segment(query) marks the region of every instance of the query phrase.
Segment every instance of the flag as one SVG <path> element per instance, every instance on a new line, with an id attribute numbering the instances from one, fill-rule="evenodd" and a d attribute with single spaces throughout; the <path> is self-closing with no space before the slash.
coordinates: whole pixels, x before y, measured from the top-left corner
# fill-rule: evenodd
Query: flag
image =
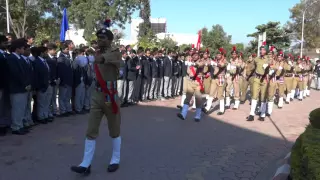
<path id="1" fill-rule="evenodd" d="M 67 12 L 66 8 L 64 8 L 63 13 L 63 15 L 61 23 L 60 37 L 60 41 L 63 42 L 66 40 L 66 33 L 69 29 L 68 21 Z"/>
<path id="2" fill-rule="evenodd" d="M 198 36 L 197 47 L 196 47 L 199 52 L 200 49 L 201 41 L 202 31 L 201 29 L 198 33 Z"/>

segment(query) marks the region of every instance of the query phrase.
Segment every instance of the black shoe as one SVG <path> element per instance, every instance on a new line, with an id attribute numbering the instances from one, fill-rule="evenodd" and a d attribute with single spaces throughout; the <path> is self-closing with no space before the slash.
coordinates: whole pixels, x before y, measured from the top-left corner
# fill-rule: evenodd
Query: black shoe
<path id="1" fill-rule="evenodd" d="M 36 121 L 40 124 L 47 124 L 48 123 L 47 119 L 42 119 L 44 120 L 38 120 Z"/>
<path id="2" fill-rule="evenodd" d="M 12 131 L 12 134 L 19 135 L 24 135 L 28 133 L 29 133 L 29 131 L 25 129 L 21 128 L 21 129 L 14 131 Z"/>
<path id="3" fill-rule="evenodd" d="M 289 104 L 289 102 L 285 101 L 285 104 Z"/>
<path id="4" fill-rule="evenodd" d="M 266 112 L 266 116 L 269 117 L 272 115 L 268 113 L 267 114 Z"/>
<path id="5" fill-rule="evenodd" d="M 85 111 L 76 111 L 75 113 L 79 115 L 82 115 L 86 113 Z"/>
<path id="6" fill-rule="evenodd" d="M 232 108 L 232 110 L 238 110 L 238 108 Z"/>
<path id="7" fill-rule="evenodd" d="M 247 121 L 254 121 L 254 116 L 250 115 L 247 117 Z"/>
<path id="8" fill-rule="evenodd" d="M 240 101 L 240 104 L 245 104 L 245 101 Z"/>
<path id="9" fill-rule="evenodd" d="M 73 166 L 71 167 L 71 171 L 84 175 L 89 175 L 91 172 L 91 164 L 88 168 L 79 166 Z"/>
<path id="10" fill-rule="evenodd" d="M 182 106 L 181 105 L 177 105 L 177 107 L 178 109 L 182 109 Z"/>
<path id="11" fill-rule="evenodd" d="M 221 116 L 222 115 L 226 112 L 218 112 L 217 115 Z"/>
<path id="12" fill-rule="evenodd" d="M 167 100 L 171 98 L 168 96 L 164 98 Z"/>
<path id="13" fill-rule="evenodd" d="M 202 112 L 206 114 L 209 114 L 209 111 L 204 108 L 202 108 Z"/>
<path id="14" fill-rule="evenodd" d="M 302 101 L 302 99 L 299 99 L 299 101 Z"/>
<path id="15" fill-rule="evenodd" d="M 119 106 L 122 107 L 128 107 L 128 104 L 127 103 L 123 103 Z"/>
<path id="16" fill-rule="evenodd" d="M 196 121 L 194 122 L 200 122 L 200 119 L 198 118 L 193 119 Z"/>
<path id="17" fill-rule="evenodd" d="M 230 109 L 230 106 L 225 106 L 225 109 Z"/>
<path id="18" fill-rule="evenodd" d="M 177 116 L 178 117 L 182 120 L 186 120 L 185 119 L 181 113 L 178 113 Z"/>
<path id="19" fill-rule="evenodd" d="M 47 119 L 47 123 L 48 122 L 50 123 L 54 121 L 54 117 L 50 117 Z"/>
<path id="20" fill-rule="evenodd" d="M 0 127 L 0 136 L 5 136 L 7 133 L 7 127 Z"/>
<path id="21" fill-rule="evenodd" d="M 24 129 L 27 130 L 31 130 L 32 128 L 32 126 L 24 126 Z"/>
<path id="22" fill-rule="evenodd" d="M 119 164 L 111 164 L 109 165 L 107 170 L 109 171 L 107 172 L 114 172 L 118 170 L 119 168 Z"/>
<path id="23" fill-rule="evenodd" d="M 75 115 L 77 113 L 75 111 L 71 111 L 66 113 L 69 117 L 71 115 Z"/>
<path id="24" fill-rule="evenodd" d="M 278 109 L 282 109 L 284 107 L 278 107 Z"/>
<path id="25" fill-rule="evenodd" d="M 258 120 L 260 121 L 264 121 L 266 119 L 263 117 L 259 117 Z"/>
<path id="26" fill-rule="evenodd" d="M 59 114 L 57 117 L 63 118 L 64 117 L 68 117 L 70 115 L 67 113 L 61 113 L 63 114 Z"/>
<path id="27" fill-rule="evenodd" d="M 292 97 L 291 99 L 290 97 L 290 101 L 293 101 Z"/>

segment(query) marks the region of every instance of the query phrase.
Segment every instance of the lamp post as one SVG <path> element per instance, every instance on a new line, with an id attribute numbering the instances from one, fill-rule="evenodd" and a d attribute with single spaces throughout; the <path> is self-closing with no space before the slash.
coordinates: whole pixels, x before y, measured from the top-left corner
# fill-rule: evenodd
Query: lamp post
<path id="1" fill-rule="evenodd" d="M 8 1 L 10 0 L 6 0 L 6 12 L 7 26 L 7 33 L 10 33 L 10 29 L 9 18 L 9 2 Z"/>
<path id="2" fill-rule="evenodd" d="M 300 57 L 302 57 L 303 51 L 304 37 L 304 27 L 305 15 L 308 8 L 315 3 L 319 2 L 317 1 L 312 2 L 311 4 L 307 5 L 303 11 L 302 16 L 302 25 L 301 40 L 301 46 L 300 53 Z"/>

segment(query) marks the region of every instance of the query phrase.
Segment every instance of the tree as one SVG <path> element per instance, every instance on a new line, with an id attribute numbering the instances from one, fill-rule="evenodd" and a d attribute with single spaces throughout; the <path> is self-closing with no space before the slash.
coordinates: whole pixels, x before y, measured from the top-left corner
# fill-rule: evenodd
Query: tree
<path id="1" fill-rule="evenodd" d="M 124 28 L 124 25 L 126 22 L 131 20 L 131 16 L 135 10 L 139 9 L 139 4 L 140 0 L 107 0 L 109 1 L 101 0 L 72 0 L 69 9 L 68 7 L 69 18 L 70 22 L 74 24 L 78 28 L 84 28 L 84 36 L 86 40 L 92 38 L 92 33 L 96 31 L 106 18 L 110 18 L 112 21 L 112 23 L 120 27 L 120 28 Z"/>
<path id="2" fill-rule="evenodd" d="M 183 44 L 179 46 L 179 52 L 184 52 L 186 48 L 191 48 L 192 46 L 192 44 Z"/>
<path id="3" fill-rule="evenodd" d="M 159 39 L 158 41 L 158 45 L 160 48 L 173 49 L 177 46 L 177 42 L 173 40 L 173 39 L 169 37 L 165 37 L 164 39 Z"/>
<path id="4" fill-rule="evenodd" d="M 151 24 L 150 20 L 151 12 L 150 4 L 150 0 L 141 0 L 141 1 L 140 18 L 144 21 L 139 26 L 139 37 L 144 36 L 148 35 L 148 34 L 151 29 Z"/>
<path id="5" fill-rule="evenodd" d="M 158 46 L 156 35 L 155 37 L 151 31 L 150 29 L 147 34 L 144 36 L 139 37 L 138 40 L 138 44 L 137 42 L 138 47 L 143 47 L 144 49 L 149 48 L 153 48 L 158 47 Z"/>
<path id="6" fill-rule="evenodd" d="M 292 33 L 293 32 L 285 27 L 280 27 L 280 22 L 268 22 L 267 24 L 263 24 L 256 26 L 257 31 L 251 34 L 248 34 L 247 37 L 251 37 L 256 38 L 250 42 L 250 47 L 252 48 L 248 50 L 253 53 L 258 51 L 257 50 L 258 42 L 257 42 L 259 34 L 266 32 L 267 39 L 266 40 L 267 44 L 272 45 L 279 49 L 283 49 L 289 47 L 290 47 L 291 42 L 290 41 L 290 33 Z"/>
<path id="7" fill-rule="evenodd" d="M 305 15 L 304 34 L 305 47 L 309 49 L 314 48 L 320 47 L 320 1 L 313 0 L 310 0 L 306 1 L 302 1 L 290 9 L 289 10 L 291 14 L 290 19 L 292 20 L 287 23 L 288 28 L 295 33 L 292 35 L 295 40 L 301 40 L 302 25 L 302 21 L 303 11 L 307 8 Z"/>
<path id="8" fill-rule="evenodd" d="M 231 41 L 232 36 L 231 35 L 227 35 L 227 33 L 226 33 L 221 25 L 217 24 L 218 25 L 213 25 L 211 30 L 210 31 L 206 28 L 203 28 L 202 31 L 202 43 L 205 48 L 208 48 L 211 53 L 215 52 L 220 48 L 222 47 L 226 49 L 229 49 Z"/>

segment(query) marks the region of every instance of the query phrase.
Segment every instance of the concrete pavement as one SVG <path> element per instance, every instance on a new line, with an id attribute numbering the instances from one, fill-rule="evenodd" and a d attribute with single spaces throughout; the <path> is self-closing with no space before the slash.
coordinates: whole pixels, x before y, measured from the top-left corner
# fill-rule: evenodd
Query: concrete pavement
<path id="1" fill-rule="evenodd" d="M 194 112 L 190 112 L 186 121 L 179 120 L 176 116 L 178 110 L 174 107 L 179 103 L 179 99 L 160 102 L 153 102 L 141 104 L 137 106 L 122 109 L 122 135 L 123 141 L 121 165 L 119 171 L 113 174 L 107 173 L 106 169 L 110 160 L 111 150 L 111 141 L 108 135 L 106 122 L 102 123 L 100 130 L 100 136 L 97 141 L 96 152 L 92 166 L 92 174 L 88 177 L 82 177 L 70 172 L 70 166 L 81 162 L 88 115 L 82 115 L 65 118 L 57 118 L 54 123 L 35 127 L 33 131 L 26 136 L 12 136 L 0 137 L 0 180 L 76 180 L 80 179 L 93 180 L 103 180 L 107 179 L 118 180 L 237 180 L 250 180 L 273 177 L 274 172 L 268 173 L 273 164 L 277 165 L 277 160 L 290 151 L 292 144 L 308 123 L 308 113 L 320 105 L 320 92 L 312 92 L 311 97 L 301 102 L 296 100 L 281 110 L 275 108 L 272 117 L 264 122 L 246 122 L 245 118 L 249 111 L 249 104 L 244 104 L 238 111 L 228 110 L 222 118 L 214 113 L 208 116 L 203 116 L 202 122 L 198 123 L 193 121 Z"/>

